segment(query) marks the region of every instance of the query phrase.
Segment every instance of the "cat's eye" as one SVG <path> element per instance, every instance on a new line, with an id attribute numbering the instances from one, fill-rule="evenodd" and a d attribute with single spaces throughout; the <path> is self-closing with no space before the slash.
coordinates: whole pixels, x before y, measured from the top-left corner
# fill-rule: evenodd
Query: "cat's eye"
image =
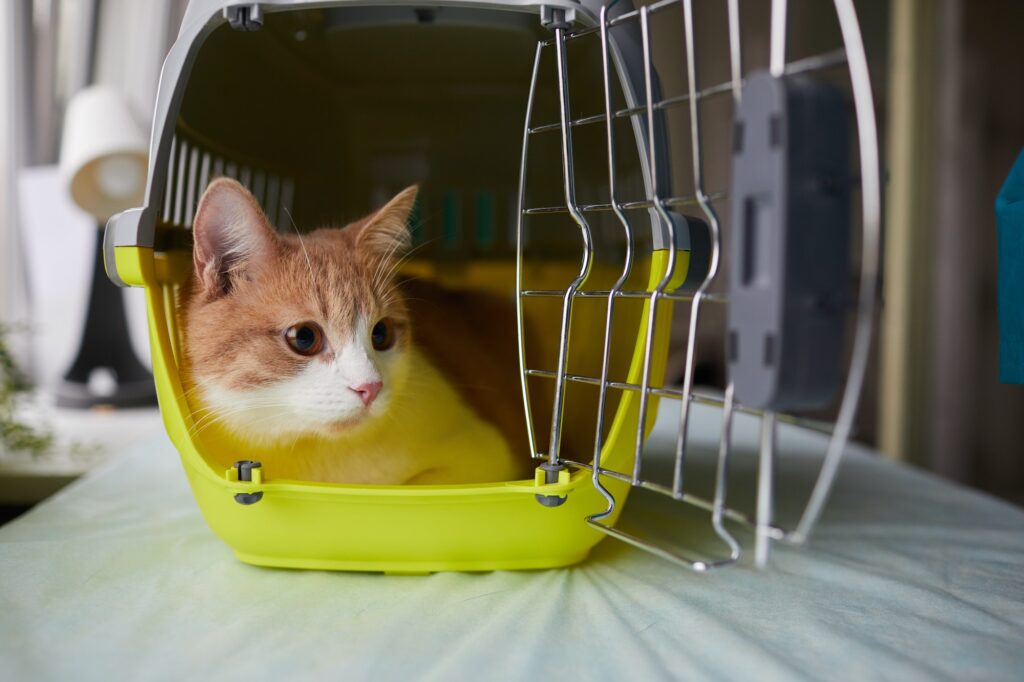
<path id="1" fill-rule="evenodd" d="M 304 322 L 288 328 L 285 332 L 285 339 L 290 348 L 299 355 L 312 356 L 319 352 L 323 346 L 323 333 L 320 327 L 312 322 Z"/>
<path id="2" fill-rule="evenodd" d="M 389 349 L 395 344 L 394 322 L 389 318 L 381 318 L 373 327 L 371 331 L 371 341 L 375 350 L 382 351 Z"/>

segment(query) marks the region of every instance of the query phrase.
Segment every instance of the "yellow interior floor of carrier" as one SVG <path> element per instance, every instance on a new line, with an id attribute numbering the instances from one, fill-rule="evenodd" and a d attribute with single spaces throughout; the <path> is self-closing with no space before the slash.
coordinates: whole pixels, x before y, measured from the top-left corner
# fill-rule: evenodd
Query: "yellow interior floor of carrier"
<path id="1" fill-rule="evenodd" d="M 700 11 L 715 29 L 710 68 L 697 68 L 692 0 L 660 0 L 642 7 L 623 0 L 604 5 L 593 1 L 446 0 L 426 6 L 363 2 L 192 0 L 163 69 L 155 110 L 145 205 L 113 217 L 106 227 L 103 256 L 114 283 L 145 288 L 154 373 L 163 418 L 208 526 L 245 562 L 267 566 L 409 573 L 557 567 L 580 561 L 608 534 L 699 571 L 734 563 L 741 551 L 725 520 L 755 531 L 760 562 L 768 540 L 803 541 L 821 509 L 849 432 L 864 372 L 877 263 L 877 171 L 865 61 L 850 0 L 835 0 L 838 51 L 785 61 L 785 8 L 772 22 L 771 76 L 743 75 L 737 3 Z M 352 485 L 290 480 L 240 448 L 216 428 L 199 428 L 202 413 L 182 390 L 182 287 L 193 268 L 191 226 L 203 190 L 218 176 L 233 177 L 250 190 L 277 231 L 302 231 L 363 217 L 408 184 L 422 187 L 410 223 L 413 245 L 404 273 L 453 288 L 486 290 L 516 303 L 521 392 L 505 399 L 524 402 L 534 479 L 455 485 Z M 850 365 L 824 467 L 797 531 L 786 531 L 771 516 L 771 468 L 777 410 L 820 407 L 839 394 L 846 295 L 850 192 L 837 190 L 858 172 L 863 190 L 860 295 Z M 658 548 L 613 526 L 632 487 L 645 488 L 700 507 L 725 553 L 698 559 Z M 741 409 L 764 415 L 756 520 L 726 505 L 731 413 Z M 688 407 L 693 400 L 722 406 L 722 436 L 712 497 L 698 498 L 685 485 Z M 726 362 L 730 373 L 723 394 L 695 389 L 694 370 L 701 307 L 731 301 Z M 679 400 L 681 421 L 673 482 L 654 482 L 640 469 L 644 442 L 662 399 Z M 863 168 L 850 170 L 844 93 L 805 79 L 812 72 L 845 74 L 849 68 Z M 733 233 L 728 292 L 716 284 L 722 240 L 718 213 L 729 200 L 744 229 Z M 679 386 L 665 384 L 674 305 L 688 324 Z M 724 134 L 707 135 L 700 126 L 703 111 Z M 804 225 L 829 225 L 834 232 L 799 233 Z M 826 123 L 843 134 L 814 137 Z"/>

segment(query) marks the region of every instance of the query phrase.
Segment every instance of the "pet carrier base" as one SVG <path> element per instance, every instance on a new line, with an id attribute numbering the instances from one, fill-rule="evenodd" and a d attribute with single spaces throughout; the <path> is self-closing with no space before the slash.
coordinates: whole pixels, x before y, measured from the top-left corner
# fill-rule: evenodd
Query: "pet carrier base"
<path id="1" fill-rule="evenodd" d="M 183 282 L 192 263 L 188 253 L 161 254 L 143 247 L 118 247 L 115 252 L 118 276 L 127 283 L 145 288 L 155 378 L 165 427 L 180 454 L 192 491 L 209 526 L 246 563 L 276 567 L 408 573 L 548 568 L 579 563 L 604 536 L 583 521 L 606 507 L 605 500 L 591 484 L 590 471 L 561 469 L 556 482 L 547 483 L 540 468 L 534 480 L 470 485 L 436 486 L 339 485 L 263 478 L 261 468 L 250 469 L 241 481 L 239 466 L 217 470 L 201 452 L 221 448 L 219 443 L 194 436 L 195 419 L 184 396 L 178 372 L 177 313 L 174 306 L 175 288 Z M 637 422 L 637 400 L 626 399 L 619 407 L 606 444 L 606 462 L 623 467 L 630 461 Z M 622 504 L 630 488 L 626 483 L 612 481 L 609 488 Z M 668 344 L 667 324 L 659 328 L 654 347 L 664 349 Z M 635 381 L 641 372 L 643 343 L 630 368 Z M 537 496 L 560 501 L 554 507 L 540 503 Z M 651 409 L 647 421 L 650 429 L 657 409 Z M 651 370 L 656 376 L 664 371 L 663 363 Z"/>

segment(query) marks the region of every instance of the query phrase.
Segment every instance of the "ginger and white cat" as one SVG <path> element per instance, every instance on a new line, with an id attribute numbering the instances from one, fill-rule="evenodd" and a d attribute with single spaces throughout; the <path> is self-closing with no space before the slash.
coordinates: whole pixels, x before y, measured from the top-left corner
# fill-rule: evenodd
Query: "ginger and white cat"
<path id="1" fill-rule="evenodd" d="M 446 291 L 425 282 L 399 281 L 396 272 L 410 239 L 406 224 L 417 194 L 416 186 L 404 190 L 376 213 L 342 228 L 323 228 L 305 235 L 276 233 L 247 189 L 231 179 L 217 179 L 200 200 L 194 224 L 194 274 L 184 292 L 185 387 L 196 418 L 195 432 L 213 428 L 232 451 L 217 453 L 225 467 L 242 458 L 261 460 L 266 477 L 345 483 L 424 484 L 514 480 L 528 475 L 511 306 L 482 294 Z"/>

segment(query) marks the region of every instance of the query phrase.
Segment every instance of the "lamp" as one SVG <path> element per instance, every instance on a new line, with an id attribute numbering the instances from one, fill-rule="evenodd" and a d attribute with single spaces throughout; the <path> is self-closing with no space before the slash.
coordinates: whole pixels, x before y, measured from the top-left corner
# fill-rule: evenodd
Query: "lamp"
<path id="1" fill-rule="evenodd" d="M 60 160 L 61 176 L 74 202 L 97 220 L 96 245 L 89 301 L 78 352 L 57 390 L 58 406 L 83 408 L 104 405 L 123 407 L 150 405 L 156 402 L 152 376 L 139 360 L 131 346 L 122 294 L 107 278 L 104 271 L 102 248 L 103 236 L 102 227 L 110 216 L 142 203 L 147 175 L 147 146 L 145 137 L 132 117 L 126 103 L 116 90 L 103 86 L 92 86 L 79 91 L 69 101 L 65 114 Z"/>

